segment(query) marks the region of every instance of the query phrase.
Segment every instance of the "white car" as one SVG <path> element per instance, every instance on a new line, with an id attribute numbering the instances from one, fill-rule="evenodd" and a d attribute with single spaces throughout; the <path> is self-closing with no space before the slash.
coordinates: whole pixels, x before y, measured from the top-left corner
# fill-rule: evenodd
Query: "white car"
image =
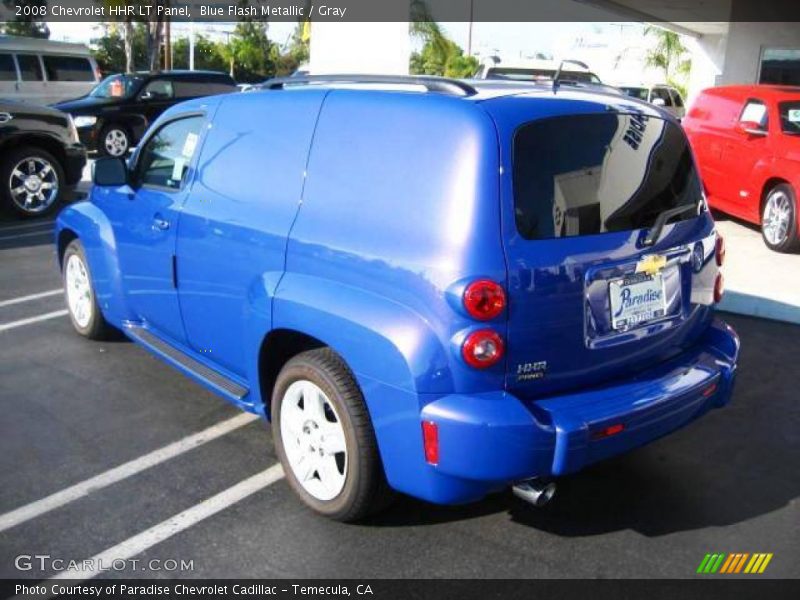
<path id="1" fill-rule="evenodd" d="M 506 60 L 493 57 L 482 63 L 474 78 L 479 79 L 507 80 L 529 82 L 546 82 L 552 80 L 559 68 L 560 63 L 556 61 L 536 59 L 520 60 Z M 565 61 L 560 74 L 560 80 L 591 84 L 602 84 L 601 79 L 587 68 L 583 68 L 581 63 L 574 61 Z"/>
<path id="2" fill-rule="evenodd" d="M 84 96 L 100 81 L 100 71 L 87 45 L 11 36 L 0 36 L 0 99 L 39 104 L 51 104 Z"/>
<path id="3" fill-rule="evenodd" d="M 658 84 L 656 85 L 623 85 L 617 86 L 624 94 L 651 103 L 656 106 L 662 107 L 669 112 L 679 120 L 683 118 L 686 112 L 683 99 L 677 89 L 671 86 L 664 84 Z"/>

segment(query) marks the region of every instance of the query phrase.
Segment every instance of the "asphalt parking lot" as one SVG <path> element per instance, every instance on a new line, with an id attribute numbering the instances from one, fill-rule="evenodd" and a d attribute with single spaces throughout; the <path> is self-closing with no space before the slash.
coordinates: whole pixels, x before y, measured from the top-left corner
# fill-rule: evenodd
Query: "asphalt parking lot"
<path id="1" fill-rule="evenodd" d="M 507 492 L 464 507 L 440 507 L 401 497 L 388 512 L 360 525 L 345 525 L 327 521 L 304 510 L 276 471 L 270 433 L 262 422 L 243 418 L 227 404 L 128 341 L 89 342 L 74 334 L 65 313 L 50 237 L 51 219 L 37 222 L 0 222 L 0 524 L 0 577 L 47 578 L 57 573 L 48 562 L 20 572 L 14 566 L 19 555 L 45 555 L 66 560 L 136 557 L 140 562 L 102 576 L 167 577 L 505 578 L 620 577 L 628 578 L 693 577 L 706 552 L 766 552 L 775 554 L 763 577 L 799 577 L 800 566 L 800 410 L 797 371 L 800 360 L 800 326 L 725 314 L 739 332 L 743 346 L 739 378 L 733 404 L 652 445 L 562 480 L 555 501 L 543 509 L 531 509 Z M 192 570 L 166 571 L 142 566 L 152 560 L 192 561 Z"/>

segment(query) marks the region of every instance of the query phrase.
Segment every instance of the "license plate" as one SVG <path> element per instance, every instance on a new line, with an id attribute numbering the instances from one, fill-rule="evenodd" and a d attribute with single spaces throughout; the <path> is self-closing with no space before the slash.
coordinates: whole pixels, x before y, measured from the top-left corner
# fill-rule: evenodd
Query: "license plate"
<path id="1" fill-rule="evenodd" d="M 663 279 L 661 272 L 651 275 L 643 273 L 638 273 L 624 278 L 610 281 L 609 288 L 612 328 L 616 330 L 628 329 L 663 317 L 666 313 L 666 303 Z"/>

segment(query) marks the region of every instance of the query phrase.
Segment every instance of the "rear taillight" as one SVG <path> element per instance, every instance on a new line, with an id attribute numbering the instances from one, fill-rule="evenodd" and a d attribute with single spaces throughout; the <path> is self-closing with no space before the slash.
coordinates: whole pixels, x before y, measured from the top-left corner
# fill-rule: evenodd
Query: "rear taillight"
<path id="1" fill-rule="evenodd" d="M 490 367 L 498 363 L 502 358 L 504 354 L 504 342 L 500 335 L 494 331 L 489 329 L 482 329 L 469 334 L 464 341 L 462 348 L 462 354 L 463 358 L 467 364 L 475 368 L 482 369 Z"/>
<path id="2" fill-rule="evenodd" d="M 438 428 L 437 424 L 432 421 L 423 421 L 422 426 L 425 460 L 430 464 L 437 465 L 439 461 L 439 451 Z"/>
<path id="3" fill-rule="evenodd" d="M 715 249 L 716 264 L 720 267 L 722 267 L 724 263 L 726 250 L 724 238 L 718 233 L 717 234 Z"/>
<path id="4" fill-rule="evenodd" d="M 714 302 L 717 303 L 721 302 L 724 294 L 724 279 L 722 273 L 718 273 L 715 283 L 714 290 Z"/>
<path id="5" fill-rule="evenodd" d="M 487 279 L 480 279 L 471 283 L 466 287 L 463 297 L 464 306 L 469 315 L 478 320 L 491 320 L 502 314 L 506 306 L 506 296 L 502 286 L 495 282 Z"/>

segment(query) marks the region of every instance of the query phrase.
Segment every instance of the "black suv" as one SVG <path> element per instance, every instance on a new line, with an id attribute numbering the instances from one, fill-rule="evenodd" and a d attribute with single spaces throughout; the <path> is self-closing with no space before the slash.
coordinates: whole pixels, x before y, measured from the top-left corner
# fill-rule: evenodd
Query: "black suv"
<path id="1" fill-rule="evenodd" d="M 166 109 L 179 102 L 198 97 L 237 91 L 234 80 L 227 74 L 210 71 L 177 71 L 145 72 L 112 75 L 103 80 L 85 97 L 55 104 L 54 107 L 69 113 L 73 116 L 81 140 L 87 148 L 109 156 L 124 156 L 131 147 L 137 144 L 151 123 Z"/>
<path id="2" fill-rule="evenodd" d="M 0 100 L 0 203 L 5 209 L 24 217 L 37 216 L 53 211 L 64 197 L 66 187 L 75 184 L 81 179 L 82 171 L 86 163 L 86 151 L 79 142 L 77 133 L 70 116 L 51 108 Z"/>

